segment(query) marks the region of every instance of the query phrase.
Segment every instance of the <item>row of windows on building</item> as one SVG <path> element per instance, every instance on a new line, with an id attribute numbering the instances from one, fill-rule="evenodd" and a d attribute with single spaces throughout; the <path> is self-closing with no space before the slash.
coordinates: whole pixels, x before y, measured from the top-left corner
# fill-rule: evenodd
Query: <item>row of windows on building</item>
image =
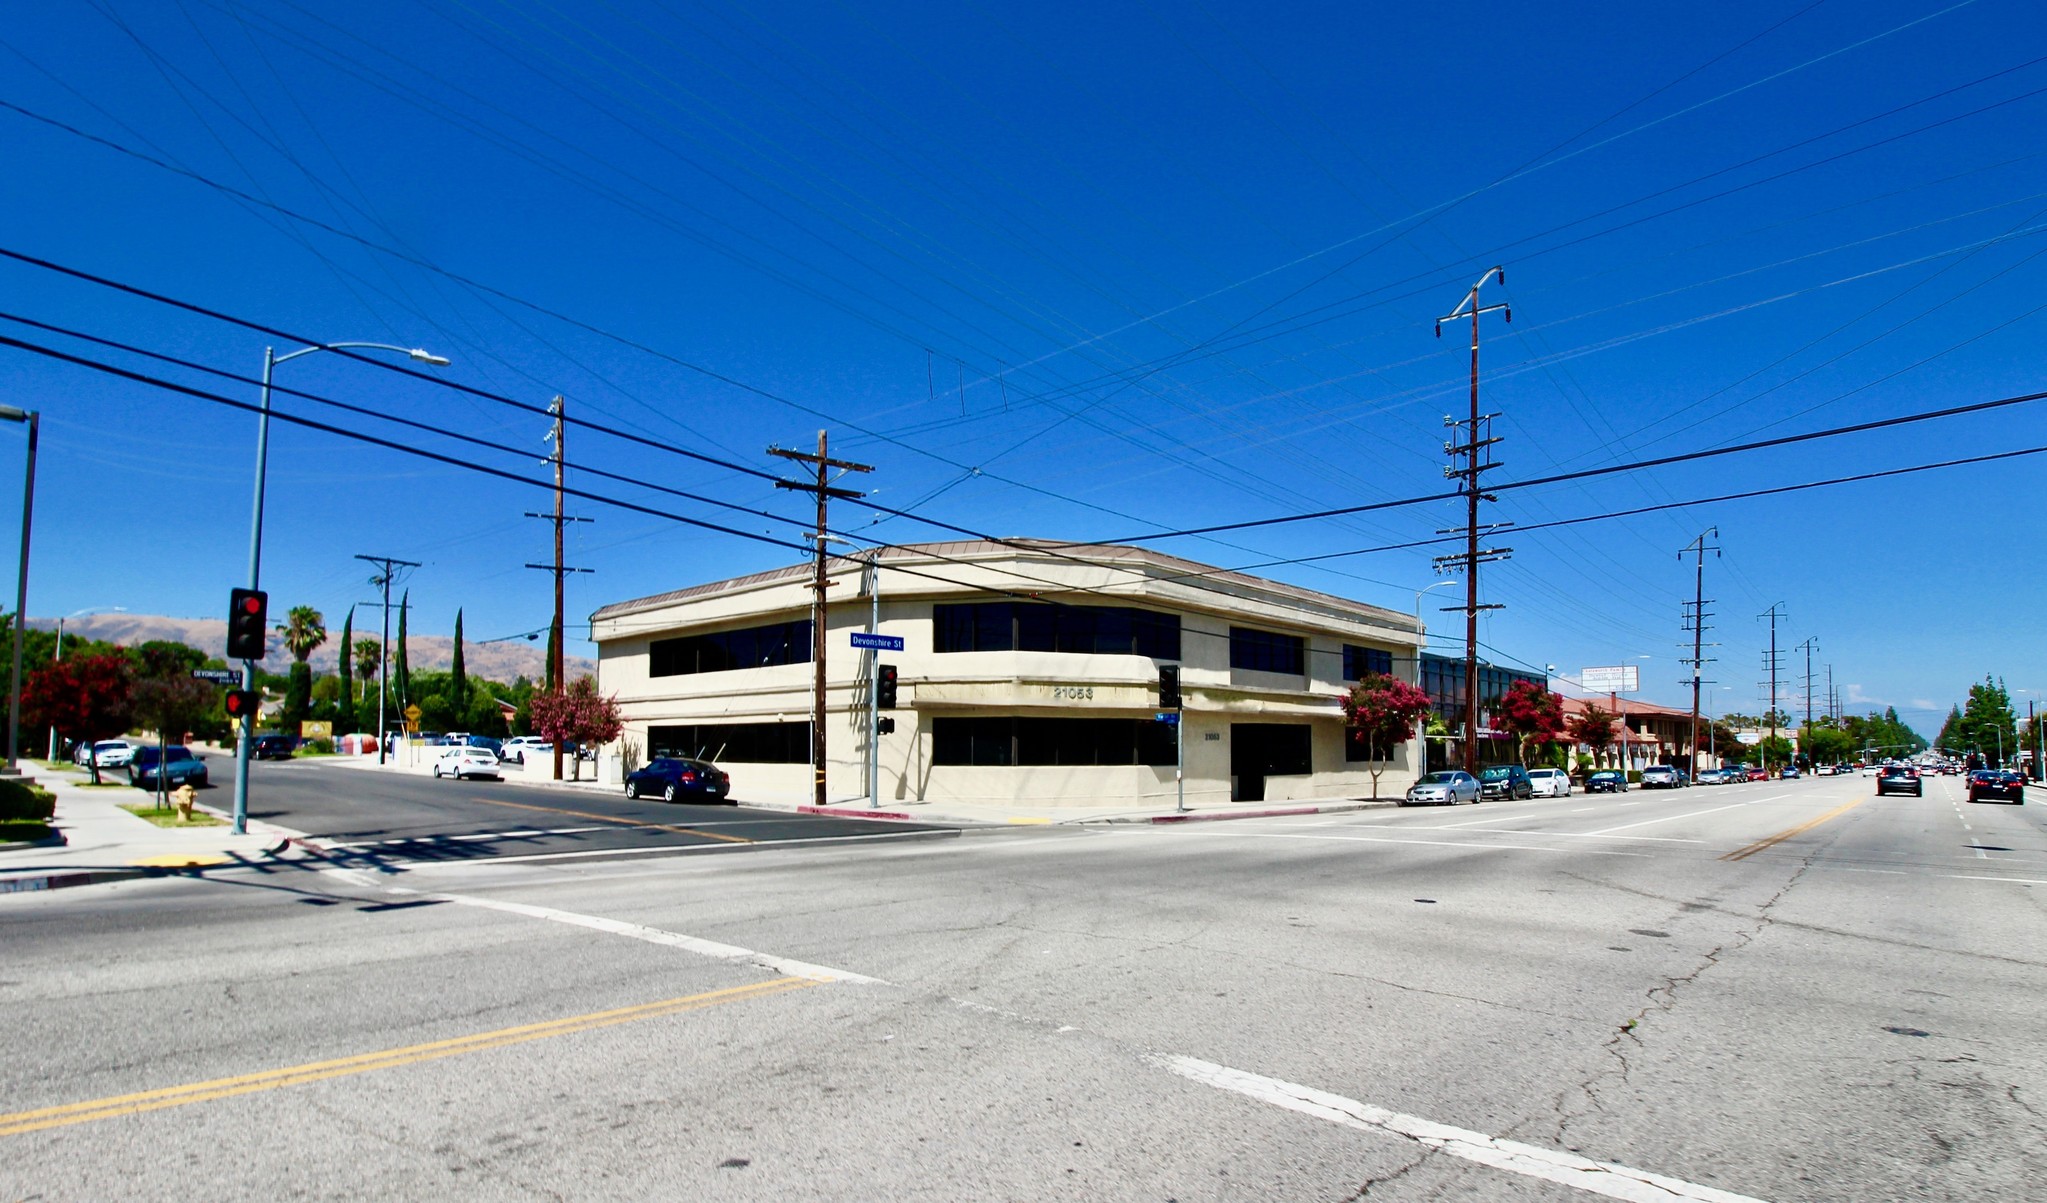
<path id="1" fill-rule="evenodd" d="M 1464 664 L 1463 659 L 1424 654 L 1420 668 L 1420 686 L 1429 697 L 1438 715 L 1453 725 L 1461 723 L 1465 715 Z M 1479 697 L 1481 709 L 1490 708 L 1518 681 L 1530 681 L 1547 690 L 1547 677 L 1504 668 L 1481 662 L 1478 667 Z"/>
<path id="2" fill-rule="evenodd" d="M 1166 662 L 1181 661 L 1181 627 L 1178 615 L 1134 608 L 1001 601 L 933 606 L 933 649 L 939 653 L 1002 651 L 1049 652 L 1094 655 L 1135 655 Z M 813 626 L 806 619 L 651 641 L 649 675 L 663 677 L 810 662 Z M 1229 631 L 1231 668 L 1296 676 L 1306 675 L 1307 641 L 1302 637 L 1235 625 Z M 1392 674 L 1394 657 L 1388 650 L 1345 644 L 1342 649 L 1342 679 L 1352 682 L 1367 674 Z"/>
<path id="3" fill-rule="evenodd" d="M 1052 718 L 1009 716 L 937 717 L 931 720 L 932 764 L 980 766 L 1096 766 L 1139 765 L 1169 767 L 1176 763 L 1176 733 L 1171 726 L 1151 720 L 1120 718 Z M 647 735 L 649 757 L 682 757 L 722 763 L 805 764 L 810 760 L 810 723 L 803 721 L 652 726 Z M 1364 744 L 1345 731 L 1345 760 L 1354 763 L 1371 759 Z M 1308 745 L 1308 725 L 1296 724 L 1304 764 Z"/>

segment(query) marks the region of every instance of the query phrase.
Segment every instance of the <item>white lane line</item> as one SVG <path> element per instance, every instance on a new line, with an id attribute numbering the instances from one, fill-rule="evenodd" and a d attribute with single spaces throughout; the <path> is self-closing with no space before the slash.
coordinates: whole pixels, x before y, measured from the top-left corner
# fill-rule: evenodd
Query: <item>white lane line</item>
<path id="1" fill-rule="evenodd" d="M 391 838 L 383 840 L 346 843 L 325 843 L 326 847 L 351 850 L 366 848 L 418 844 L 469 842 L 485 842 L 506 839 L 579 834 L 617 829 L 607 826 L 505 831 L 452 836 L 436 835 Z"/>
<path id="2" fill-rule="evenodd" d="M 1696 817 L 1749 805 L 1762 798 L 1699 811 L 1667 816 L 1603 829 L 1592 833 L 1596 835 L 1628 830 L 1641 826 Z"/>
<path id="3" fill-rule="evenodd" d="M 1413 829 L 1434 830 L 1446 830 L 1517 821 L 1528 816 L 1514 815 L 1510 815 L 1489 819 L 1468 821 L 1459 823 L 1439 824 L 1415 824 Z"/>
<path id="4" fill-rule="evenodd" d="M 1576 808 L 1569 813 L 1587 813 L 1597 808 L 1593 807 Z"/>
<path id="5" fill-rule="evenodd" d="M 1510 1141 L 1396 1112 L 1326 1092 L 1184 1056 L 1158 1056 L 1150 1059 L 1158 1066 L 1189 1080 L 1353 1129 L 1388 1133 L 1467 1161 L 1633 1203 L 1763 1203 L 1756 1198 L 1551 1149 Z"/>
<path id="6" fill-rule="evenodd" d="M 746 962 L 788 976 L 823 982 L 841 982 L 878 985 L 892 984 L 878 978 L 623 921 L 535 905 L 463 895 L 419 890 L 383 884 L 350 869 L 326 871 L 383 892 L 502 912 L 574 926 L 680 949 L 716 959 Z"/>
<path id="7" fill-rule="evenodd" d="M 595 849 L 560 852 L 484 857 L 452 862 L 424 862 L 424 866 L 439 871 L 505 864 L 610 857 L 643 857 L 703 853 L 715 850 L 731 851 L 740 847 L 763 851 L 788 847 L 897 839 L 938 838 L 932 830 L 884 832 L 757 841 L 744 844 L 671 844 L 643 845 L 611 849 Z M 601 830 L 616 831 L 620 828 L 608 827 Z"/>
<path id="8" fill-rule="evenodd" d="M 2047 880 L 1967 875 L 1960 875 L 1941 875 L 1953 879 L 2016 883 L 2027 884 L 2038 884 L 2047 885 Z"/>

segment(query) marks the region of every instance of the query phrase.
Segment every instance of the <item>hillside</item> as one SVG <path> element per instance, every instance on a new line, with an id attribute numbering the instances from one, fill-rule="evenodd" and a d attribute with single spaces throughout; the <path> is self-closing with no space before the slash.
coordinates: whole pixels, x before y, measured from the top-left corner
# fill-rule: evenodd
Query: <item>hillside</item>
<path id="1" fill-rule="evenodd" d="M 65 633 L 129 646 L 151 640 L 175 640 L 217 656 L 225 655 L 226 623 L 220 619 L 195 619 L 121 613 L 84 616 L 65 621 Z M 465 639 L 465 669 L 470 675 L 509 683 L 522 675 L 538 681 L 545 675 L 545 641 L 481 643 Z M 407 647 L 410 666 L 414 671 L 446 671 L 452 663 L 452 636 L 408 632 Z M 309 659 L 316 673 L 334 673 L 340 629 L 337 625 L 329 629 L 329 639 Z M 284 673 L 292 658 L 274 635 L 268 656 L 261 664 L 266 671 Z M 568 678 L 595 671 L 594 660 L 569 655 L 564 662 Z M 27 625 L 44 630 L 54 629 L 56 620 L 30 617 Z M 375 637 L 375 628 L 356 630 L 354 638 Z"/>

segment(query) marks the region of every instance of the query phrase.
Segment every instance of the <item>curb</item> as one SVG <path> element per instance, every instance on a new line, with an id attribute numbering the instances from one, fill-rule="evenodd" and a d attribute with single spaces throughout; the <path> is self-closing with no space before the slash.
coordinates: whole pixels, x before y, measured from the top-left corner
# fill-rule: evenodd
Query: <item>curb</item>
<path id="1" fill-rule="evenodd" d="M 51 890 L 157 877 L 202 873 L 205 867 L 179 868 L 148 867 L 123 869 L 58 871 L 42 874 L 0 878 L 0 896 L 18 893 L 43 892 Z"/>
<path id="2" fill-rule="evenodd" d="M 37 840 L 19 841 L 0 843 L 0 852 L 6 852 L 41 848 L 66 846 L 67 841 L 61 831 L 53 831 L 52 835 Z"/>
<path id="3" fill-rule="evenodd" d="M 794 808 L 797 813 L 877 820 L 920 821 L 910 814 L 904 812 L 869 810 L 840 809 L 829 806 L 800 805 Z"/>

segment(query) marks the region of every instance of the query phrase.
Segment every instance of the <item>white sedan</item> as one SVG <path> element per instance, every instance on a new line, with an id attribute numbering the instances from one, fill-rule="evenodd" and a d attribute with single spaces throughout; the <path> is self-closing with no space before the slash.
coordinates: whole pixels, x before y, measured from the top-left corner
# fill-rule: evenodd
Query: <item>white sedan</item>
<path id="1" fill-rule="evenodd" d="M 460 779 L 476 777 L 500 778 L 500 766 L 497 756 L 487 748 L 462 746 L 447 748 L 435 761 L 432 772 L 436 778 L 450 776 Z"/>
<path id="2" fill-rule="evenodd" d="M 1533 787 L 1532 797 L 1569 797 L 1573 791 L 1569 775 L 1562 770 L 1551 768 L 1538 768 L 1529 770 L 1529 774 Z"/>

